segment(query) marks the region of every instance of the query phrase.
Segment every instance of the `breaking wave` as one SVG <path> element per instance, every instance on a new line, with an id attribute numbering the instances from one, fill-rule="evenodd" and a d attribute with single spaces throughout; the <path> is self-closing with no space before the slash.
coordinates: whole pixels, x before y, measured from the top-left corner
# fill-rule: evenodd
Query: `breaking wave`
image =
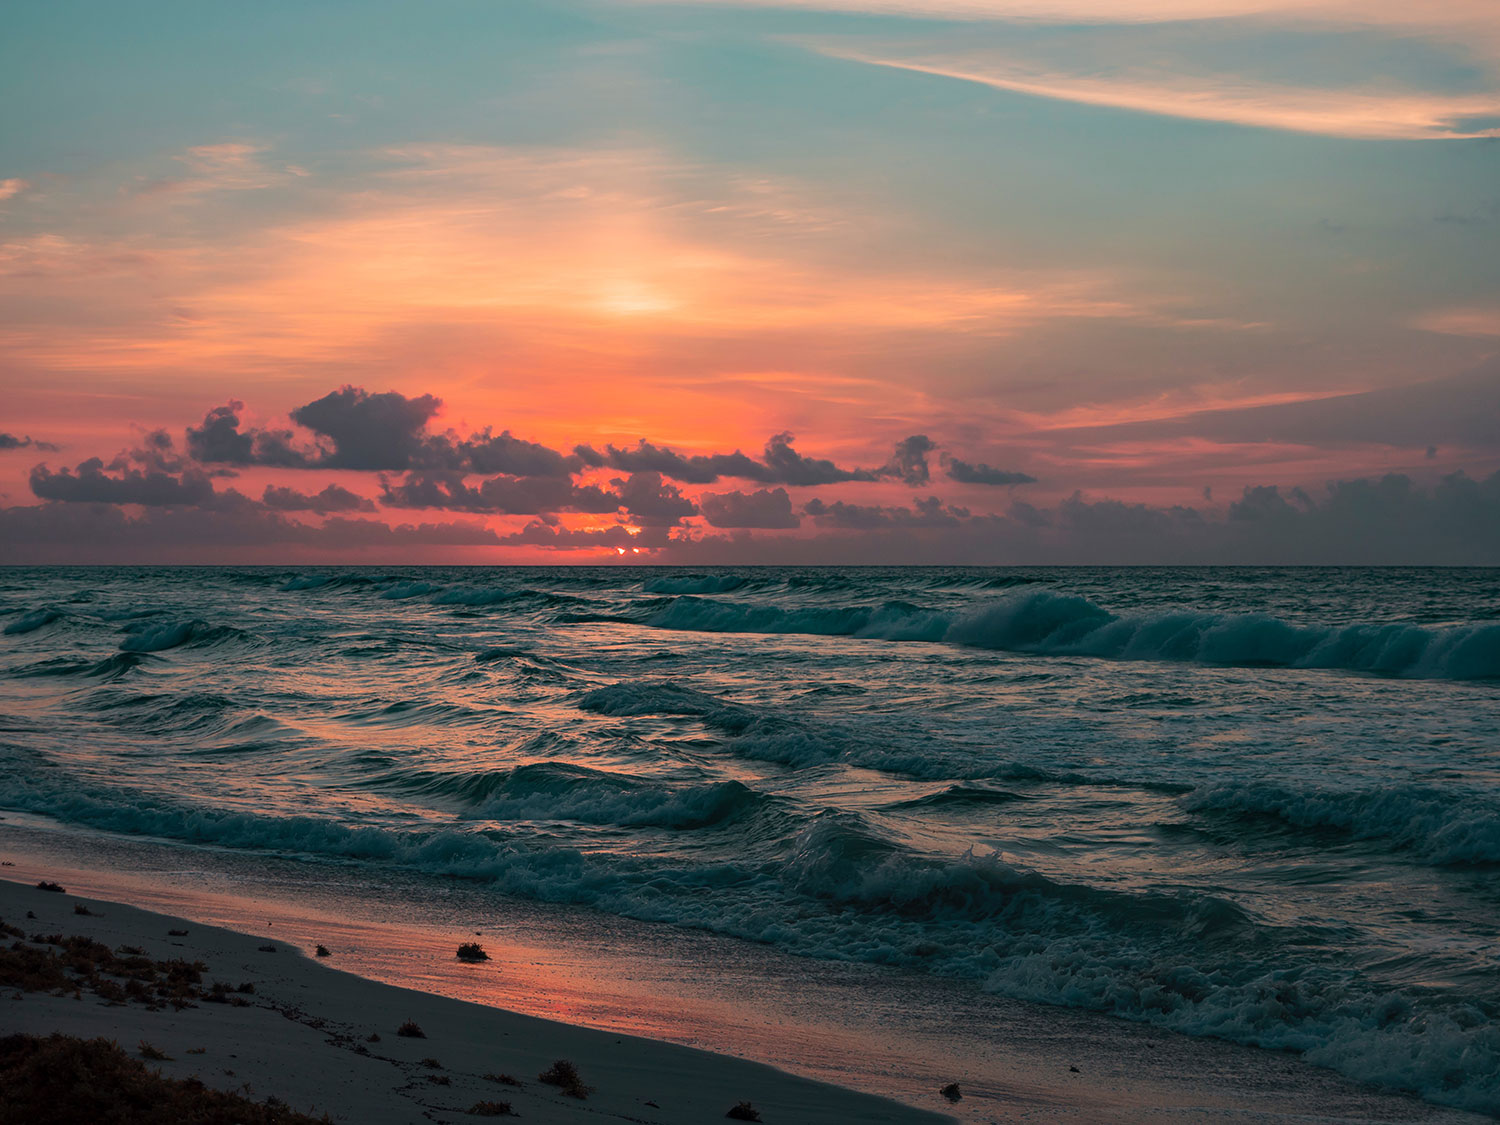
<path id="1" fill-rule="evenodd" d="M 484 880 L 507 893 L 550 902 L 570 903 L 772 943 L 805 955 L 882 963 L 969 977 L 1004 995 L 1103 1011 L 1200 1035 L 1293 1051 L 1367 1081 L 1484 1112 L 1500 1112 L 1500 1011 L 1413 992 L 1395 994 L 1337 962 L 1287 967 L 1279 952 L 1287 939 L 1314 945 L 1318 933 L 1287 934 L 1227 900 L 1203 893 L 1109 890 L 1048 878 L 982 854 L 940 860 L 910 853 L 852 814 L 828 812 L 812 818 L 783 849 L 749 844 L 740 860 L 701 864 L 521 842 L 482 828 L 401 830 L 352 826 L 316 816 L 275 817 L 245 812 L 186 808 L 138 793 L 53 787 L 11 775 L 0 780 L 4 804 L 120 832 L 342 861 L 389 863 L 429 874 Z M 735 784 L 683 791 L 676 804 L 643 802 L 632 784 L 606 785 L 592 797 L 575 798 L 585 780 L 542 770 L 491 779 L 481 804 L 485 812 L 603 814 L 607 824 L 632 803 L 642 824 L 697 827 L 719 807 L 736 808 L 748 799 Z"/>
<path id="2" fill-rule="evenodd" d="M 1229 782 L 1196 790 L 1182 797 L 1183 807 L 1194 812 L 1268 818 L 1292 828 L 1334 831 L 1356 839 L 1373 840 L 1411 852 L 1431 863 L 1448 865 L 1500 864 L 1500 806 L 1483 794 L 1439 787 L 1403 785 L 1375 789 L 1343 790 L 1292 786 L 1271 782 Z"/>
<path id="3" fill-rule="evenodd" d="M 3 635 L 22 635 L 33 632 L 60 619 L 63 615 L 57 610 L 46 608 L 27 613 L 6 625 L 3 630 Z"/>
<path id="4" fill-rule="evenodd" d="M 1205 613 L 1183 611 L 1134 616 L 1114 614 L 1086 598 L 1046 590 L 1013 595 L 954 615 L 894 601 L 875 607 L 787 607 L 723 602 L 687 596 L 678 597 L 644 617 L 644 624 L 663 629 L 715 632 L 797 633 L 904 641 L 933 641 L 997 651 L 1134 660 L 1185 661 L 1225 666 L 1337 669 L 1385 675 L 1462 680 L 1500 678 L 1500 623 L 1439 627 L 1401 624 L 1334 626 L 1299 625 L 1270 616 Z"/>

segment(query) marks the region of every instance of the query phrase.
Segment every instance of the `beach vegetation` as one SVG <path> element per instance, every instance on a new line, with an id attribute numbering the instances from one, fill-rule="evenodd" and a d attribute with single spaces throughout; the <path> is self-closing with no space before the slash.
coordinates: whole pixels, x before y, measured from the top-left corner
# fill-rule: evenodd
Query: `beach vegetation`
<path id="1" fill-rule="evenodd" d="M 331 954 L 327 947 L 321 944 L 316 945 L 315 955 L 320 958 L 330 957 Z"/>
<path id="2" fill-rule="evenodd" d="M 731 1107 L 725 1114 L 726 1118 L 735 1120 L 757 1122 L 761 1121 L 760 1112 L 748 1101 L 742 1101 Z"/>
<path id="3" fill-rule="evenodd" d="M 138 1002 L 153 1010 L 168 1004 L 180 1010 L 210 995 L 200 987 L 205 964 L 178 959 L 156 961 L 138 954 L 121 955 L 102 943 L 83 936 L 43 935 L 31 935 L 29 945 L 19 941 L 0 951 L 0 985 L 25 991 L 48 992 L 58 995 L 92 993 L 109 1003 Z"/>
<path id="4" fill-rule="evenodd" d="M 75 903 L 73 909 L 74 914 L 80 916 L 94 916 L 86 905 L 82 903 Z"/>
<path id="5" fill-rule="evenodd" d="M 139 1055 L 143 1058 L 152 1061 L 171 1061 L 171 1057 L 145 1040 L 141 1040 L 138 1046 Z"/>
<path id="6" fill-rule="evenodd" d="M 227 982 L 218 981 L 213 984 L 210 989 L 202 994 L 202 1000 L 212 1003 L 226 1004 L 237 1007 L 248 1007 L 250 1003 L 241 996 L 234 994 Z"/>
<path id="7" fill-rule="evenodd" d="M 499 1101 L 483 1100 L 475 1103 L 466 1111 L 467 1115 L 491 1117 L 513 1115 L 511 1103 L 506 1101 Z"/>
<path id="8" fill-rule="evenodd" d="M 963 1096 L 959 1085 L 956 1081 L 942 1087 L 939 1092 L 947 1100 L 955 1103 L 961 1100 Z"/>
<path id="9" fill-rule="evenodd" d="M 557 1087 L 563 1092 L 579 1099 L 585 1099 L 593 1089 L 585 1085 L 575 1065 L 568 1059 L 558 1059 L 547 1070 L 538 1075 L 538 1081 Z"/>
<path id="10" fill-rule="evenodd" d="M 473 942 L 466 942 L 458 946 L 456 954 L 458 960 L 469 962 L 479 962 L 489 960 L 489 956 L 480 944 Z"/>
<path id="11" fill-rule="evenodd" d="M 371 1043 L 377 1043 L 381 1041 L 381 1038 L 378 1032 L 373 1032 L 367 1037 L 366 1042 Z"/>
<path id="12" fill-rule="evenodd" d="M 429 1083 L 446 1086 L 451 1085 L 451 1078 L 447 1075 L 429 1075 L 428 1079 Z"/>
<path id="13" fill-rule="evenodd" d="M 422 1029 L 415 1021 L 408 1019 L 397 1029 L 397 1035 L 401 1037 L 414 1038 L 426 1038 L 425 1032 Z"/>
<path id="14" fill-rule="evenodd" d="M 168 935 L 176 937 L 186 936 L 190 932 L 186 929 L 168 929 Z"/>
<path id="15" fill-rule="evenodd" d="M 420 1060 L 420 1065 L 432 1069 L 443 1069 L 441 1062 L 437 1059 L 432 1057 L 428 1057 Z"/>
<path id="16" fill-rule="evenodd" d="M 505 1073 L 487 1073 L 482 1077 L 488 1081 L 507 1086 L 520 1088 L 523 1082 L 513 1076 Z"/>
<path id="17" fill-rule="evenodd" d="M 46 1038 L 20 1034 L 0 1038 L 0 1121 L 28 1122 L 34 1125 L 71 1125 L 83 1122 L 109 1122 L 113 1125 L 333 1125 L 330 1117 L 318 1119 L 291 1110 L 282 1103 L 258 1103 L 236 1094 L 212 1089 L 196 1078 L 170 1079 L 149 1068 L 103 1037 L 89 1040 L 55 1034 Z"/>
<path id="18" fill-rule="evenodd" d="M 66 893 L 64 887 L 55 882 L 43 880 L 36 884 L 36 888 L 43 891 L 58 893 Z"/>

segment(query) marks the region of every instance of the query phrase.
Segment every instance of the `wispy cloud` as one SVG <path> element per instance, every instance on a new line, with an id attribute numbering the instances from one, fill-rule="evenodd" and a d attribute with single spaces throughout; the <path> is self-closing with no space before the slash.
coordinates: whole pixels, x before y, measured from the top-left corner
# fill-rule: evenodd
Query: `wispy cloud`
<path id="1" fill-rule="evenodd" d="M 1428 331 L 1449 335 L 1482 337 L 1500 336 L 1500 305 L 1457 308 L 1435 311 L 1418 319 L 1415 326 Z"/>
<path id="2" fill-rule="evenodd" d="M 591 350 L 639 354 L 673 338 L 733 342 L 768 333 L 958 333 L 1000 337 L 1051 319 L 1098 319 L 1217 328 L 1244 327 L 1193 315 L 1179 302 L 1103 269 L 992 268 L 948 271 L 914 259 L 873 264 L 865 244 L 882 219 L 818 205 L 815 192 L 671 160 L 658 152 L 430 146 L 364 154 L 375 165 L 346 190 L 320 182 L 315 215 L 271 220 L 222 196 L 199 200 L 198 228 L 217 230 L 214 242 L 182 238 L 176 211 L 134 215 L 129 239 L 79 230 L 0 241 L 0 292 L 26 290 L 32 304 L 28 317 L 0 326 L 0 342 L 40 367 L 136 370 L 164 364 L 338 362 L 403 330 L 477 334 L 493 347 L 506 340 L 545 350 L 586 332 Z M 190 158 L 207 183 L 251 187 L 266 175 L 260 149 L 231 144 L 195 150 Z"/>
<path id="3" fill-rule="evenodd" d="M 1122 110 L 1239 125 L 1361 139 L 1413 140 L 1500 137 L 1500 92 L 1461 95 L 1378 89 L 1336 89 L 1279 85 L 1225 75 L 1199 75 L 1168 71 L 1123 71 L 1105 76 L 1036 68 L 1026 60 L 994 52 L 903 57 L 832 46 L 818 46 L 823 54 L 871 65 L 938 76 L 1024 94 Z M 1476 128 L 1469 121 L 1487 122 Z"/>
<path id="4" fill-rule="evenodd" d="M 797 9 L 867 15 L 977 22 L 1120 25 L 1213 20 L 1254 20 L 1287 24 L 1387 28 L 1406 33 L 1440 37 L 1500 35 L 1500 13 L 1491 0 L 1433 0 L 1427 3 L 1411 3 L 1406 0 L 621 0 L 651 6 L 667 4 L 701 7 Z"/>

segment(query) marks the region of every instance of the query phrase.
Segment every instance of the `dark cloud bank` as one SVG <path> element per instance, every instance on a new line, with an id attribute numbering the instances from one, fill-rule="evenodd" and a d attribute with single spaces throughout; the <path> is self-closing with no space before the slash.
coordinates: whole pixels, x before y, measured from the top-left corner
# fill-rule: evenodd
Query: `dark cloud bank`
<path id="1" fill-rule="evenodd" d="M 234 561 L 310 554 L 393 560 L 443 555 L 458 547 L 528 547 L 591 561 L 608 548 L 663 562 L 733 563 L 1099 563 L 1495 564 L 1500 561 L 1500 473 L 1478 481 L 1456 472 L 1424 486 L 1403 475 L 1335 482 L 1315 490 L 1251 487 L 1226 508 L 1160 508 L 1076 495 L 1047 509 L 1027 503 L 1015 489 L 1036 482 L 1027 472 L 951 455 L 923 433 L 899 440 L 883 465 L 847 467 L 799 452 L 790 433 L 773 434 L 756 457 L 741 452 L 686 455 L 643 439 L 629 447 L 577 445 L 567 453 L 487 428 L 467 435 L 433 428 L 441 400 L 344 387 L 292 411 L 285 428 L 248 427 L 238 400 L 208 411 L 200 425 L 187 428 L 183 450 L 161 429 L 109 462 L 95 457 L 73 467 L 33 466 L 28 482 L 40 504 L 0 508 L 0 562 Z M 305 488 L 274 483 L 253 498 L 225 482 L 254 467 L 365 474 L 375 496 L 323 479 Z M 884 481 L 920 490 L 908 503 L 863 503 L 858 488 L 839 496 L 822 490 Z M 965 488 L 966 507 L 934 494 L 934 454 L 943 479 Z M 0 434 L 0 449 L 56 450 L 42 443 Z M 606 526 L 569 528 L 561 516 L 588 514 Z M 531 517 L 520 529 L 491 526 L 488 516 Z M 975 494 L 993 496 L 979 511 Z M 719 485 L 690 494 L 683 487 Z"/>

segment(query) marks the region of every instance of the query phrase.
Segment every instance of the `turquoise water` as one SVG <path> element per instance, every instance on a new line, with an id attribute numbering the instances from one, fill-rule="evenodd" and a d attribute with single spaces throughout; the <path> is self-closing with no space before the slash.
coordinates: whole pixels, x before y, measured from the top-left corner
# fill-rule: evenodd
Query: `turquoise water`
<path id="1" fill-rule="evenodd" d="M 1500 571 L 1319 569 L 867 569 L 666 571 L 657 569 L 119 569 L 0 570 L 0 806 L 93 828 L 381 872 L 466 877 L 485 892 L 718 932 L 807 956 L 900 965 L 1027 1000 L 1095 1009 L 1195 1034 L 1296 1051 L 1361 1080 L 1500 1115 Z"/>

